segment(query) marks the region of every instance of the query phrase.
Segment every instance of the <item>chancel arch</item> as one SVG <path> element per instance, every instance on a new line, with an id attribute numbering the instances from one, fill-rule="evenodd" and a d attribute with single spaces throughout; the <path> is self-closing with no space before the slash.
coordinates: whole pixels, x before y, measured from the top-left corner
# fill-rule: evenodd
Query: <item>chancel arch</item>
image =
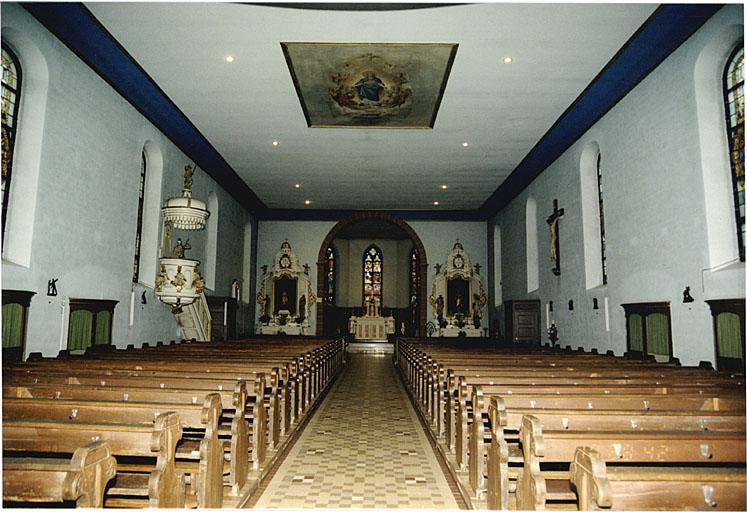
<path id="1" fill-rule="evenodd" d="M 335 260 L 334 291 L 334 302 L 327 300 L 317 306 L 317 335 L 333 335 L 346 330 L 350 316 L 363 314 L 365 252 L 373 245 L 380 250 L 384 263 L 381 279 L 387 285 L 381 287 L 382 300 L 381 305 L 382 313 L 394 315 L 398 333 L 403 327 L 408 335 L 424 335 L 426 316 L 426 279 L 427 259 L 424 246 L 415 231 L 403 220 L 382 212 L 361 212 L 338 222 L 329 232 L 322 243 L 318 256 L 317 288 L 319 297 L 326 297 L 329 285 L 327 272 L 329 248 L 332 248 Z M 413 281 L 412 253 L 416 254 L 416 274 Z"/>

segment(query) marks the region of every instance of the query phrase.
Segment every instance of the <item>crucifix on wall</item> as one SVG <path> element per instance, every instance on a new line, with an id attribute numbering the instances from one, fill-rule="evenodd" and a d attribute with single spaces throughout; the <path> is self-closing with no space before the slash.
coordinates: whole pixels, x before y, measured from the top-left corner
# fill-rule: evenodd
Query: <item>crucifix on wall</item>
<path id="1" fill-rule="evenodd" d="M 559 228 L 558 224 L 560 217 L 564 215 L 564 208 L 558 208 L 558 199 L 553 199 L 553 213 L 547 218 L 547 222 L 550 228 L 550 255 L 555 264 L 552 270 L 553 274 L 557 276 L 561 274 L 560 267 L 560 253 L 559 232 Z"/>

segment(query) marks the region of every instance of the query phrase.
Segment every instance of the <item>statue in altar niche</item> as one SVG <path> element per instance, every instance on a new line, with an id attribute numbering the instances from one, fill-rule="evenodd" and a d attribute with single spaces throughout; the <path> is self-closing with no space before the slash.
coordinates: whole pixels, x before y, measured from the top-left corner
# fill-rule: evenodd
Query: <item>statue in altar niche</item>
<path id="1" fill-rule="evenodd" d="M 483 336 L 482 321 L 483 309 L 488 302 L 479 272 L 480 264 L 472 265 L 468 254 L 461 243 L 457 240 L 452 250 L 447 256 L 445 265 L 436 264 L 437 271 L 434 277 L 432 292 L 429 297 L 436 326 L 434 336 L 453 337 L 474 337 Z"/>
<path id="2" fill-rule="evenodd" d="M 285 240 L 276 254 L 272 266 L 262 265 L 261 287 L 257 293 L 257 302 L 260 306 L 262 314 L 258 328 L 259 334 L 311 335 L 312 331 L 309 322 L 311 316 L 310 309 L 316 301 L 308 274 L 309 266 L 301 264 L 298 257 L 293 251 L 288 241 Z"/>

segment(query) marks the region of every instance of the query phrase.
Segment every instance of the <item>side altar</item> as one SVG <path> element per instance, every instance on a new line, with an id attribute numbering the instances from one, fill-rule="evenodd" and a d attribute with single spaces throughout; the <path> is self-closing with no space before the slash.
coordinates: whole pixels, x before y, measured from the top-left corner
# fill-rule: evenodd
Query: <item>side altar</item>
<path id="1" fill-rule="evenodd" d="M 356 340 L 386 340 L 388 334 L 394 334 L 395 330 L 395 322 L 392 316 L 383 317 L 381 314 L 381 305 L 379 297 L 370 296 L 366 300 L 364 306 L 365 314 L 362 316 L 351 316 L 349 323 L 349 332 L 354 336 Z"/>
<path id="2" fill-rule="evenodd" d="M 263 274 L 260 288 L 257 294 L 257 302 L 260 306 L 259 329 L 259 334 L 312 335 L 309 323 L 312 307 L 316 301 L 311 284 L 308 265 L 300 265 L 298 256 L 292 251 L 287 239 L 276 254 L 274 259 L 274 263 L 271 270 L 267 273 L 267 266 L 263 266 Z"/>
<path id="3" fill-rule="evenodd" d="M 436 325 L 434 336 L 449 337 L 465 336 L 470 337 L 479 337 L 484 335 L 482 324 L 483 310 L 487 302 L 487 297 L 479 275 L 480 265 L 476 264 L 472 266 L 469 255 L 464 249 L 461 243 L 457 240 L 444 265 L 435 264 L 436 275 L 434 279 L 429 301 L 433 309 L 433 315 Z"/>

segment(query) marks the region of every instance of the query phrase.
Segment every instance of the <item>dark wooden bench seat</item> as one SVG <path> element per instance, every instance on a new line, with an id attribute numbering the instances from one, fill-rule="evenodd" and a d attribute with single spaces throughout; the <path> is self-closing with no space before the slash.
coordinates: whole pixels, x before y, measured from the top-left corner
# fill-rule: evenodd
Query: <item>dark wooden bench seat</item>
<path id="1" fill-rule="evenodd" d="M 184 508 L 186 491 L 184 475 L 177 471 L 175 463 L 176 446 L 182 435 L 181 425 L 176 413 L 165 413 L 157 416 L 151 424 L 123 423 L 89 423 L 32 419 L 3 419 L 3 449 L 4 457 L 14 452 L 58 453 L 73 453 L 80 447 L 92 442 L 104 442 L 109 446 L 112 455 L 119 457 L 147 457 L 149 461 L 155 459 L 144 478 L 139 477 L 127 489 L 128 494 L 142 497 L 142 506 L 154 508 Z M 115 494 L 126 478 L 120 478 L 122 473 L 118 472 L 112 488 L 106 494 Z"/>
<path id="2" fill-rule="evenodd" d="M 70 459 L 55 459 L 40 457 L 3 457 L 3 500 L 11 502 L 54 503 L 69 501 L 76 501 L 76 507 L 97 508 L 103 507 L 104 492 L 109 481 L 115 476 L 117 467 L 116 462 L 107 443 L 99 441 L 89 443 L 76 449 Z"/>

